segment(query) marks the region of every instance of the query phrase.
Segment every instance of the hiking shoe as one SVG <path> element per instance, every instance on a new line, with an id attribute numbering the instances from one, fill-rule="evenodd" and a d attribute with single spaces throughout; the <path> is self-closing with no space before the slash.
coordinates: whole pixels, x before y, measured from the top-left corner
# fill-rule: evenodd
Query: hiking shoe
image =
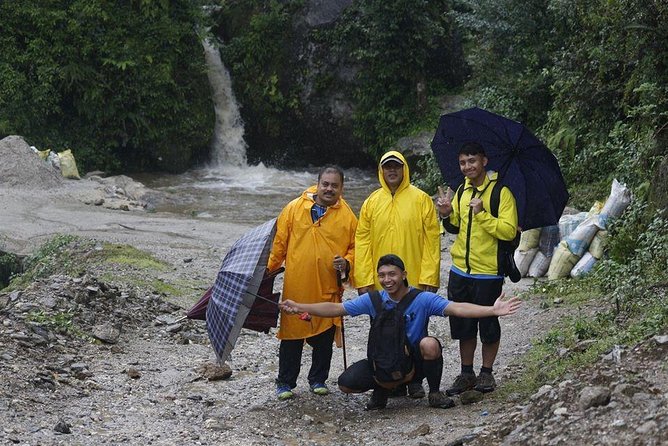
<path id="1" fill-rule="evenodd" d="M 323 396 L 329 394 L 329 390 L 327 386 L 323 383 L 317 382 L 311 385 L 310 386 L 310 390 L 315 394 Z"/>
<path id="2" fill-rule="evenodd" d="M 415 399 L 419 399 L 425 397 L 425 392 L 423 387 L 421 383 L 417 382 L 413 382 L 408 384 L 408 396 L 411 398 Z"/>
<path id="3" fill-rule="evenodd" d="M 393 398 L 402 397 L 407 395 L 407 388 L 406 384 L 402 384 L 392 389 L 388 394 L 389 398 Z"/>
<path id="4" fill-rule="evenodd" d="M 276 389 L 276 393 L 278 400 L 283 401 L 290 399 L 294 397 L 294 394 L 289 386 L 285 385 L 278 385 Z"/>
<path id="5" fill-rule="evenodd" d="M 481 372 L 478 377 L 474 389 L 479 392 L 486 393 L 494 391 L 496 387 L 496 383 L 494 378 L 491 373 L 487 373 Z"/>
<path id="6" fill-rule="evenodd" d="M 458 375 L 453 384 L 450 388 L 446 390 L 446 395 L 451 396 L 460 394 L 463 392 L 468 390 L 472 390 L 477 384 L 476 376 L 473 372 L 472 374 L 466 373 L 462 373 Z"/>
<path id="7" fill-rule="evenodd" d="M 450 408 L 455 406 L 455 403 L 453 399 L 447 396 L 443 392 L 440 391 L 436 392 L 429 393 L 428 399 L 430 407 L 441 408 L 445 409 Z"/>
<path id="8" fill-rule="evenodd" d="M 372 395 L 370 399 L 366 405 L 365 410 L 369 411 L 382 409 L 386 407 L 388 399 L 389 392 L 384 389 L 374 389 Z"/>

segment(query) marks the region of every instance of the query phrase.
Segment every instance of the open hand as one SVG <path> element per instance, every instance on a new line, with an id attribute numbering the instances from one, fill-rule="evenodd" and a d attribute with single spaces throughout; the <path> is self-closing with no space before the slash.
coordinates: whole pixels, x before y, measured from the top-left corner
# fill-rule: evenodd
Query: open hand
<path id="1" fill-rule="evenodd" d="M 517 312 L 521 305 L 521 300 L 517 297 L 512 297 L 504 301 L 505 293 L 500 293 L 502 294 L 498 297 L 493 306 L 494 312 L 497 316 L 502 316 L 511 315 Z"/>

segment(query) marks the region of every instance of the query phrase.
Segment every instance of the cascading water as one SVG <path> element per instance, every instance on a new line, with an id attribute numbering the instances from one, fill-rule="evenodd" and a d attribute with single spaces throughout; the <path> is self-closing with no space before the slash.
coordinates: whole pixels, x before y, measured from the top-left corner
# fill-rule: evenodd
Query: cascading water
<path id="1" fill-rule="evenodd" d="M 211 86 L 216 118 L 212 143 L 212 160 L 209 166 L 193 169 L 179 175 L 160 175 L 144 174 L 133 177 L 153 189 L 165 192 L 165 198 L 154 207 L 158 211 L 183 213 L 201 218 L 221 218 L 229 222 L 258 224 L 277 216 L 283 206 L 296 197 L 305 189 L 316 182 L 317 167 L 306 171 L 280 170 L 274 167 L 266 167 L 261 163 L 251 166 L 247 165 L 246 150 L 247 146 L 244 140 L 244 129 L 237 104 L 232 91 L 230 75 L 222 61 L 218 47 L 212 40 L 203 40 L 203 46 L 208 76 Z M 377 184 L 375 172 L 365 172 L 358 169 L 349 169 L 346 173 L 344 195 L 356 212 L 361 205 L 362 201 Z"/>
<path id="2" fill-rule="evenodd" d="M 247 165 L 246 152 L 247 145 L 244 139 L 244 128 L 233 92 L 230 74 L 222 61 L 218 47 L 208 38 L 202 41 L 207 69 L 207 74 L 212 91 L 216 119 L 212 141 L 212 167 L 220 167 L 227 166 L 242 167 Z"/>

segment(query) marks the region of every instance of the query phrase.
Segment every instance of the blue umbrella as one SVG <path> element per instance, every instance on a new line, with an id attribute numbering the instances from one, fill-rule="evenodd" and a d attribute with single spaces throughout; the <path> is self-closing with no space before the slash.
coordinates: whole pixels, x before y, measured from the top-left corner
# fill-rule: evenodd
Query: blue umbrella
<path id="1" fill-rule="evenodd" d="M 556 158 L 548 148 L 522 124 L 479 108 L 471 108 L 441 116 L 438 128 L 432 141 L 431 146 L 446 184 L 454 190 L 463 182 L 464 178 L 459 168 L 458 151 L 465 142 L 476 142 L 482 145 L 485 150 L 488 160 L 487 169 L 499 172 L 500 182 L 510 188 L 517 202 L 519 226 L 524 230 L 557 224 L 569 198 L 565 183 Z"/>
<path id="2" fill-rule="evenodd" d="M 206 320 L 209 337 L 219 361 L 224 362 L 229 356 L 247 317 L 258 295 L 258 290 L 264 276 L 275 231 L 276 218 L 265 223 L 249 231 L 236 241 L 225 256 L 214 285 L 206 311 Z"/>

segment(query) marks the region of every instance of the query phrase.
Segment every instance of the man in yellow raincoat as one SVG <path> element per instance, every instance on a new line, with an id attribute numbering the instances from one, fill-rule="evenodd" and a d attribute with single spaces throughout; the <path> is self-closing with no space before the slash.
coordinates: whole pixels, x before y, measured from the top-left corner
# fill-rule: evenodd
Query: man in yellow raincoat
<path id="1" fill-rule="evenodd" d="M 354 281 L 360 294 L 382 289 L 375 270 L 378 260 L 383 256 L 390 253 L 396 254 L 403 260 L 406 268 L 408 282 L 425 291 L 436 292 L 440 284 L 440 228 L 434 204 L 430 196 L 410 183 L 410 174 L 408 165 L 403 155 L 396 151 L 389 151 L 381 157 L 378 168 L 378 176 L 381 187 L 370 194 L 362 206 L 355 238 L 356 254 Z M 408 387 L 409 396 L 416 398 L 424 397 L 425 393 L 421 385 L 422 378 L 418 376 Z"/>
<path id="2" fill-rule="evenodd" d="M 448 299 L 458 302 L 468 302 L 486 306 L 493 305 L 496 298 L 501 293 L 504 280 L 501 264 L 499 240 L 511 240 L 516 236 L 518 221 L 516 201 L 510 189 L 504 186 L 500 189 L 497 216 L 492 215 L 492 197 L 499 173 L 486 170 L 488 160 L 484 149 L 479 143 L 471 142 L 463 145 L 458 153 L 460 169 L 465 178 L 461 191 L 453 198 L 446 195 L 440 196 L 436 202 L 445 230 L 458 236 L 451 248 L 452 264 L 448 282 Z M 497 387 L 493 374 L 493 365 L 500 346 L 501 328 L 497 317 L 488 317 L 477 319 L 450 317 L 451 338 L 459 340 L 461 364 L 461 372 L 446 393 L 451 396 L 473 389 L 483 392 L 491 392 Z M 482 364 L 480 374 L 476 377 L 473 366 L 478 334 L 481 341 Z"/>
<path id="3" fill-rule="evenodd" d="M 350 276 L 354 259 L 357 218 L 342 196 L 344 177 L 342 170 L 335 166 L 326 166 L 319 172 L 317 185 L 310 187 L 283 209 L 277 220 L 277 228 L 268 265 L 270 271 L 280 267 L 285 262 L 283 297 L 302 303 L 339 302 L 342 289 L 338 274 L 344 279 Z M 304 341 L 313 347 L 311 366 L 308 376 L 310 390 L 320 396 L 330 393 L 325 382 L 328 377 L 332 355 L 332 347 L 337 329 L 341 324 L 340 318 L 314 317 L 307 321 L 296 315 L 281 313 L 280 327 L 277 335 L 280 340 L 279 357 L 279 369 L 276 386 L 278 400 L 292 399 L 299 373 Z"/>

